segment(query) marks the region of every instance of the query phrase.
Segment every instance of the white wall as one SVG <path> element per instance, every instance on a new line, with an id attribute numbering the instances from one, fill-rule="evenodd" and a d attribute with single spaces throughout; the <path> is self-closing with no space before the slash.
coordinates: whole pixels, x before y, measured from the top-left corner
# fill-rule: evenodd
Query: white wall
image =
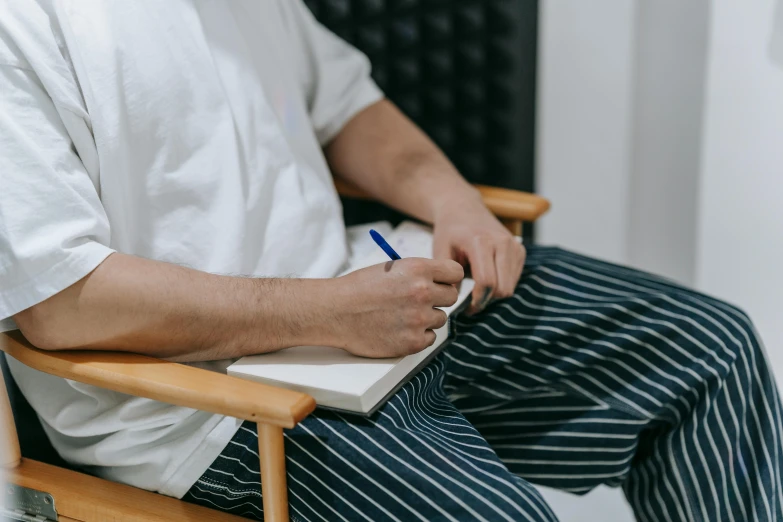
<path id="1" fill-rule="evenodd" d="M 694 282 L 695 268 L 696 201 L 699 175 L 702 115 L 710 0 L 657 0 L 653 2 L 616 1 L 542 0 L 539 71 L 538 191 L 554 201 L 554 210 L 539 224 L 540 241 L 554 243 L 591 255 L 653 271 L 690 285 Z"/>
<path id="2" fill-rule="evenodd" d="M 553 201 L 553 211 L 537 225 L 541 242 L 555 242 L 582 252 L 621 262 L 627 259 L 626 226 L 628 215 L 627 195 L 629 188 L 628 174 L 630 157 L 633 55 L 635 2 L 627 0 L 586 1 L 582 0 L 542 0 L 540 6 L 538 136 L 537 171 L 544 174 L 537 177 L 538 191 Z"/>
<path id="3" fill-rule="evenodd" d="M 783 61 L 774 61 L 771 45 L 775 10 L 772 0 L 736 3 L 728 0 L 717 0 L 714 4 L 711 23 L 711 42 L 704 126 L 704 143 L 698 235 L 697 282 L 699 287 L 738 304 L 749 312 L 765 340 L 778 376 L 783 380 Z M 779 38 L 783 39 L 783 1 L 778 7 Z"/>
<path id="4" fill-rule="evenodd" d="M 772 170 L 779 160 L 775 143 L 783 145 L 778 114 L 780 69 L 783 65 L 783 0 L 754 2 L 752 8 L 726 5 L 725 0 L 657 0 L 653 2 L 621 1 L 542 0 L 540 30 L 537 180 L 540 193 L 552 199 L 555 207 L 538 227 L 540 242 L 557 244 L 606 259 L 631 264 L 725 296 L 746 305 L 755 298 L 719 283 L 727 265 L 707 262 L 709 246 L 701 236 L 711 234 L 718 218 L 724 235 L 733 227 L 740 241 L 763 249 L 777 246 L 764 236 L 778 233 L 779 214 L 764 201 L 778 201 L 781 172 Z M 730 193 L 748 216 L 733 219 L 710 205 Z M 742 186 L 728 179 L 739 176 L 747 180 Z M 736 12 L 736 23 L 725 13 L 732 7 Z M 773 38 L 775 20 L 780 28 Z"/>
<path id="5" fill-rule="evenodd" d="M 774 62 L 778 64 L 778 66 L 783 67 L 783 0 L 778 0 L 778 4 L 776 10 L 773 34 L 770 39 L 770 56 Z"/>
<path id="6" fill-rule="evenodd" d="M 693 284 L 695 275 L 697 199 L 701 154 L 701 136 L 710 0 L 657 0 L 638 3 L 634 65 L 634 90 L 632 156 L 630 167 L 625 173 L 631 179 L 628 200 L 630 206 L 626 232 L 627 262 L 634 266 L 664 275 L 687 284 Z"/>

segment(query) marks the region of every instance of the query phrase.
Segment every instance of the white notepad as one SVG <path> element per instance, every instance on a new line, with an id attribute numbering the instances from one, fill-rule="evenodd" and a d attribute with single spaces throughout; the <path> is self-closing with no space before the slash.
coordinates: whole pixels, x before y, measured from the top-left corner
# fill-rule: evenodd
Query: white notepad
<path id="1" fill-rule="evenodd" d="M 314 397 L 318 405 L 367 415 L 372 413 L 390 396 L 447 345 L 452 336 L 451 315 L 460 310 L 468 301 L 474 285 L 472 280 L 466 279 L 462 282 L 457 303 L 451 307 L 444 309 L 450 317 L 448 324 L 436 331 L 436 341 L 428 348 L 416 354 L 404 357 L 385 359 L 370 359 L 358 357 L 336 348 L 311 346 L 295 347 L 268 354 L 243 357 L 227 369 L 228 374 L 239 377 L 306 393 Z M 402 257 L 432 257 L 432 234 L 429 228 L 410 222 L 404 222 L 385 238 Z M 358 259 L 354 259 L 352 265 L 346 272 L 388 261 L 382 250 L 376 247 Z"/>

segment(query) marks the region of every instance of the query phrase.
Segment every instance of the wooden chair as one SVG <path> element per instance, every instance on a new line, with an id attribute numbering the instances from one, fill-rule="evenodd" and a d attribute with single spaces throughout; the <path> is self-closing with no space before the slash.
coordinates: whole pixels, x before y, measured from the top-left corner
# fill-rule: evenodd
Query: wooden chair
<path id="1" fill-rule="evenodd" d="M 316 408 L 315 400 L 308 395 L 260 384 L 189 366 L 129 353 L 90 351 L 47 352 L 33 347 L 19 331 L 0 334 L 0 349 L 27 366 L 49 374 L 123 393 L 256 422 L 258 427 L 261 482 L 265 520 L 276 522 L 288 520 L 288 511 L 283 428 L 292 428 Z M 3 431 L 0 465 L 8 483 L 5 489 L 20 487 L 42 492 L 38 496 L 45 505 L 55 505 L 60 521 L 102 522 L 128 520 L 141 522 L 162 520 L 173 521 L 233 521 L 241 518 L 146 491 L 22 457 L 13 416 L 5 386 L 0 374 L 0 419 Z M 514 234 L 521 234 L 522 223 L 534 221 L 549 209 L 549 202 L 535 195 L 497 188 L 478 186 L 485 203 Z M 338 189 L 343 196 L 365 198 L 361 191 L 337 181 Z"/>

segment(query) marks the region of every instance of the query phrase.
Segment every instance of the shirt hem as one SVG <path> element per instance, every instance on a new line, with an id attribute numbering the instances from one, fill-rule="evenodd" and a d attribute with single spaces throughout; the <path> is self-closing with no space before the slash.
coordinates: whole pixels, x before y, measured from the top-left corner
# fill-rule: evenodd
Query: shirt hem
<path id="1" fill-rule="evenodd" d="M 179 499 L 185 495 L 223 451 L 241 426 L 243 421 L 232 417 L 224 416 L 205 438 L 193 451 L 189 453 L 184 461 L 162 485 L 158 493 Z"/>

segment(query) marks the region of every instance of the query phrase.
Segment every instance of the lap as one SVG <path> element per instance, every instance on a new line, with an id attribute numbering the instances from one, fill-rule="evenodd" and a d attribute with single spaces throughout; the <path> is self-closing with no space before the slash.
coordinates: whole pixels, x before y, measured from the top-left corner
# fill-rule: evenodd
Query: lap
<path id="1" fill-rule="evenodd" d="M 479 433 L 447 399 L 441 385 L 445 363 L 440 357 L 408 383 L 374 416 L 367 418 L 319 410 L 285 434 L 290 509 L 293 516 L 302 520 L 524 520 L 537 521 L 554 520 L 554 516 L 531 485 L 509 471 Z M 246 422 L 224 452 L 190 491 L 184 499 L 261 519 L 261 508 L 257 438 L 254 425 Z"/>
<path id="2" fill-rule="evenodd" d="M 660 517 L 673 508 L 679 517 L 698 502 L 690 496 L 698 477 L 722 472 L 720 461 L 736 447 L 756 451 L 762 445 L 723 425 L 714 415 L 727 415 L 742 422 L 751 414 L 734 408 L 737 400 L 758 409 L 759 432 L 769 432 L 779 410 L 775 387 L 763 365 L 763 355 L 748 318 L 735 308 L 657 277 L 552 248 L 531 247 L 525 271 L 513 298 L 491 305 L 482 315 L 458 320 L 458 337 L 447 350 L 406 385 L 371 419 L 318 410 L 285 436 L 290 509 L 296 520 L 555 520 L 555 516 L 526 479 L 580 493 L 602 483 L 625 486 L 634 507 Z M 185 499 L 247 516 L 262 517 L 255 427 L 247 423 Z M 685 443 L 663 445 L 661 435 L 691 423 L 688 439 L 706 431 L 715 458 L 687 457 L 694 450 Z M 670 481 L 660 464 L 674 454 L 688 465 Z M 638 493 L 644 490 L 666 499 L 669 507 L 647 508 Z M 775 465 L 760 452 L 752 471 L 759 474 Z M 747 472 L 732 491 L 753 490 L 752 478 Z M 722 439 L 715 443 L 711 432 L 719 425 Z M 732 490 L 724 476 L 722 490 Z M 710 509 L 700 497 L 702 512 Z"/>
<path id="3" fill-rule="evenodd" d="M 705 393 L 712 393 L 737 363 L 743 365 L 743 378 L 753 379 L 750 359 L 758 355 L 754 349 L 755 336 L 749 319 L 736 308 L 653 275 L 595 260 L 556 248 L 531 247 L 523 276 L 513 297 L 494 304 L 479 316 L 459 318 L 458 329 L 462 333 L 448 351 L 447 388 L 452 394 L 516 399 L 532 393 L 560 392 L 576 396 L 596 405 L 614 408 L 640 418 L 674 420 L 688 413 Z"/>
<path id="4" fill-rule="evenodd" d="M 779 488 L 781 410 L 777 390 L 756 332 L 747 316 L 735 307 L 653 275 L 588 258 L 556 248 L 531 247 L 525 271 L 513 297 L 497 303 L 479 316 L 459 319 L 460 336 L 449 349 L 446 386 L 449 396 L 513 471 L 531 481 L 583 493 L 599 484 L 623 485 L 635 510 L 653 518 L 692 518 L 717 519 L 729 510 L 774 513 L 774 499 Z M 649 505 L 644 495 L 655 496 L 660 505 Z"/>

